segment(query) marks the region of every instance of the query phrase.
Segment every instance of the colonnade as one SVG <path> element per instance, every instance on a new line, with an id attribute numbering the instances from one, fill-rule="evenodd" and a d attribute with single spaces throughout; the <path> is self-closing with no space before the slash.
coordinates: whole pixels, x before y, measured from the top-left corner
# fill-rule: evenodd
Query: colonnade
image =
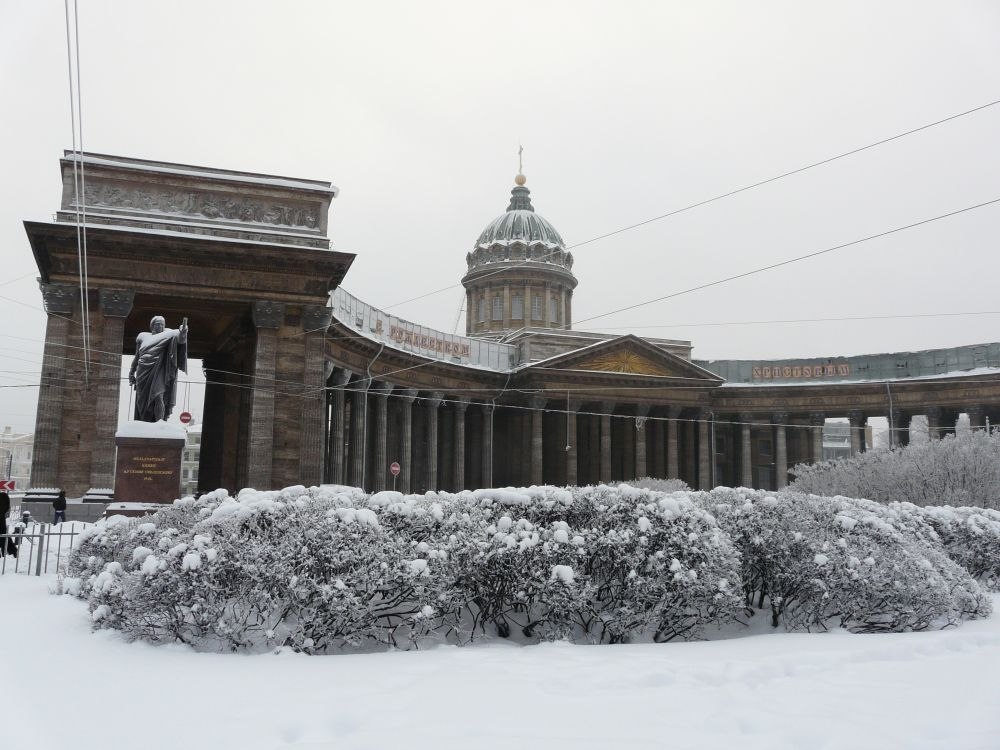
<path id="1" fill-rule="evenodd" d="M 380 491 L 394 488 L 402 492 L 449 491 L 480 487 L 541 484 L 580 485 L 644 477 L 677 478 L 696 488 L 707 489 L 720 484 L 779 489 L 787 485 L 791 466 L 822 460 L 824 427 L 827 419 L 846 418 L 850 426 L 851 454 L 870 449 L 867 418 L 886 415 L 892 428 L 892 446 L 907 445 L 913 412 L 894 409 L 885 415 L 856 410 L 833 414 L 818 411 L 717 414 L 706 408 L 536 397 L 497 404 L 437 392 L 404 388 L 335 369 L 328 381 L 328 419 L 324 481 Z M 968 413 L 972 429 L 984 428 L 989 413 L 981 405 L 950 408 L 924 407 L 931 438 L 954 432 L 959 412 Z M 401 465 L 398 478 L 388 470 L 393 461 Z"/>

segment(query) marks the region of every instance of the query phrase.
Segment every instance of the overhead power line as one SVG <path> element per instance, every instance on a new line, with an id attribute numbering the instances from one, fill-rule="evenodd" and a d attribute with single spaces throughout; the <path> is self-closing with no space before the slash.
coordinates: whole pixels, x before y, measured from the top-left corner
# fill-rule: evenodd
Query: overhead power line
<path id="1" fill-rule="evenodd" d="M 833 162 L 860 153 L 914 134 L 981 111 L 1000 104 L 999 99 L 975 107 L 850 150 L 773 176 L 667 212 L 567 246 L 563 249 L 571 250 L 689 211 Z M 528 267 L 553 256 L 562 250 L 555 250 L 529 262 L 510 265 L 479 277 L 480 280 L 521 267 Z M 447 286 L 397 302 L 381 309 L 386 310 L 426 298 L 460 286 L 460 283 Z"/>
<path id="2" fill-rule="evenodd" d="M 744 272 L 668 294 L 608 311 L 575 321 L 577 324 L 587 322 L 670 299 L 744 278 L 858 245 L 869 241 L 887 236 L 991 205 L 1000 202 L 1000 198 L 996 198 L 984 202 L 908 224 L 851 241 L 763 266 Z"/>

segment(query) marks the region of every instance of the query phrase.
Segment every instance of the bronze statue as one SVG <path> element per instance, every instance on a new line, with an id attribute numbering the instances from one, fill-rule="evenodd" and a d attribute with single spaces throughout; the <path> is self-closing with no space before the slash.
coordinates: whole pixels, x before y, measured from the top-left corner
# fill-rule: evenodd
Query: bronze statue
<path id="1" fill-rule="evenodd" d="M 129 383 L 135 388 L 135 402 L 134 417 L 136 421 L 154 422 L 165 420 L 170 416 L 176 400 L 177 370 L 187 372 L 187 345 L 188 331 L 187 318 L 183 319 L 180 330 L 165 328 L 165 319 L 159 315 L 152 318 L 149 332 L 139 333 L 136 340 L 136 351 L 129 375 Z"/>

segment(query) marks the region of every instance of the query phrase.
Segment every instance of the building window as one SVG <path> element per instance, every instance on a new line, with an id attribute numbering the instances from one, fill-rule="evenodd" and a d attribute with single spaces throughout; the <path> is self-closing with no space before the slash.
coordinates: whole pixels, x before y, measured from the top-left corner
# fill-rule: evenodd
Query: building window
<path id="1" fill-rule="evenodd" d="M 558 297 L 550 297 L 550 323 L 558 323 Z"/>
<path id="2" fill-rule="evenodd" d="M 477 318 L 479 322 L 485 322 L 485 304 L 484 297 L 479 297 L 477 304 Z"/>
<path id="3" fill-rule="evenodd" d="M 503 320 L 503 299 L 501 295 L 494 295 L 492 302 L 492 320 L 496 321 Z"/>
<path id="4" fill-rule="evenodd" d="M 523 297 L 519 294 L 514 294 L 512 298 L 512 313 L 511 317 L 514 319 L 523 319 Z"/>
<path id="5" fill-rule="evenodd" d="M 769 439 L 762 439 L 758 441 L 758 453 L 762 456 L 768 456 L 768 457 L 772 455 L 772 441 Z"/>
<path id="6" fill-rule="evenodd" d="M 532 298 L 532 320 L 542 320 L 542 298 L 538 295 L 534 295 Z"/>

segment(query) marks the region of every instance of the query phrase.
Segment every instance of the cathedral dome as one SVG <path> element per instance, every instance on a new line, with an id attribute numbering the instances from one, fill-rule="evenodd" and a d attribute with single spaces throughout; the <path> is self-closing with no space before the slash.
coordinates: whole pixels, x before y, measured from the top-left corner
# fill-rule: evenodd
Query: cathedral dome
<path id="1" fill-rule="evenodd" d="M 550 222 L 535 212 L 530 200 L 530 189 L 519 184 L 512 189 L 510 204 L 505 212 L 487 225 L 476 242 L 476 247 L 486 249 L 497 245 L 506 246 L 516 242 L 528 245 L 544 244 L 548 249 L 564 248 L 564 241 Z"/>

